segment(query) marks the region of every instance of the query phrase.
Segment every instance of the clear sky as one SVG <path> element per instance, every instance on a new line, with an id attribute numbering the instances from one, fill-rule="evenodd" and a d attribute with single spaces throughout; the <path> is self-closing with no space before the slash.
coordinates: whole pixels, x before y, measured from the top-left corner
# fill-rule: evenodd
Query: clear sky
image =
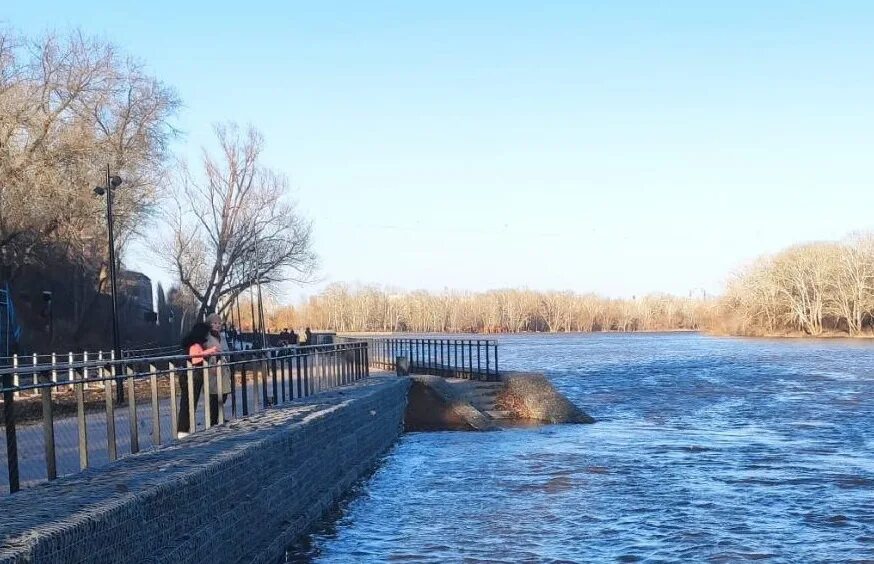
<path id="1" fill-rule="evenodd" d="M 108 1 L 3 0 L 0 21 L 27 33 L 72 26 L 106 37 L 146 62 L 152 72 L 177 89 L 186 106 L 177 123 L 186 133 L 175 149 L 192 156 L 210 138 L 212 122 L 230 119 L 259 126 L 267 138 L 266 162 L 289 176 L 302 210 L 313 219 L 323 282 L 378 283 L 406 289 L 483 289 L 505 287 L 591 291 L 619 297 L 661 290 L 685 295 L 694 287 L 717 293 L 730 271 L 760 255 L 797 242 L 840 238 L 853 230 L 874 229 L 874 3 L 838 1 L 651 1 L 487 2 L 443 0 L 430 2 Z M 155 277 L 156 270 L 136 251 L 130 262 Z M 286 302 L 321 287 L 288 289 Z"/>

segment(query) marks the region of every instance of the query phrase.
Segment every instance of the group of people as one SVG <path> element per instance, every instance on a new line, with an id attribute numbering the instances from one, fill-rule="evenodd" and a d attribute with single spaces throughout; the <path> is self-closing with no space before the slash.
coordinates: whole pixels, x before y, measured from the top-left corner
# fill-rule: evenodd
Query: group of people
<path id="1" fill-rule="evenodd" d="M 218 355 L 231 350 L 228 344 L 227 334 L 234 329 L 227 328 L 218 314 L 214 313 L 206 317 L 205 322 L 196 323 L 182 341 L 183 348 L 191 358 L 192 370 L 182 372 L 179 379 L 180 385 L 180 405 L 177 422 L 177 437 L 181 438 L 189 435 L 192 430 L 193 416 L 190 412 L 190 404 L 197 406 L 202 393 L 205 377 L 209 378 L 209 391 L 210 421 L 211 425 L 217 424 L 219 411 L 223 406 L 232 388 L 231 369 L 225 364 L 214 363 L 208 366 L 207 358 Z M 311 330 L 307 326 L 302 342 L 293 330 L 284 329 L 279 335 L 279 346 L 307 345 L 313 342 Z M 188 377 L 192 378 L 191 392 L 189 392 Z"/>
<path id="2" fill-rule="evenodd" d="M 304 346 L 312 344 L 312 336 L 310 328 L 308 326 L 305 330 L 303 340 L 301 340 L 298 334 L 292 329 L 285 328 L 278 334 L 278 346 L 292 346 L 297 345 Z"/>

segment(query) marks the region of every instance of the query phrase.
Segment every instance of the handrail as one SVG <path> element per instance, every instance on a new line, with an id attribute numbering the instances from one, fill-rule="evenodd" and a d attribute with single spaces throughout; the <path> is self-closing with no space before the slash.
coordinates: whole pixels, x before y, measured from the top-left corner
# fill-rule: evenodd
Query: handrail
<path id="1" fill-rule="evenodd" d="M 240 351 L 223 351 L 201 356 L 205 359 L 201 368 L 192 364 L 190 355 L 181 354 L 122 359 L 95 359 L 84 362 L 29 366 L 0 370 L 3 419 L 8 491 L 15 492 L 23 485 L 54 478 L 76 465 L 70 458 L 78 453 L 80 470 L 91 466 L 94 458 L 111 462 L 126 454 L 139 452 L 144 443 L 153 448 L 183 435 L 221 424 L 227 419 L 239 417 L 369 377 L 367 342 L 355 341 L 346 343 L 264 348 Z M 19 468 L 18 444 L 30 444 L 30 451 L 41 446 L 44 452 L 44 466 L 32 456 Z M 120 411 L 111 384 L 127 387 L 126 409 Z M 130 441 L 117 443 L 116 420 L 126 420 Z M 104 427 L 100 441 L 89 440 L 89 427 Z M 12 385 L 13 375 L 34 381 L 25 384 Z M 52 394 L 58 388 L 72 389 L 75 394 Z M 66 371 L 69 380 L 47 381 Z M 18 392 L 31 391 L 31 395 L 18 401 Z M 140 429 L 148 433 L 149 440 L 141 440 Z M 105 385 L 90 389 L 89 384 L 101 382 Z M 222 381 L 230 376 L 230 388 Z"/>
<path id="2" fill-rule="evenodd" d="M 498 341 L 491 339 L 458 339 L 438 337 L 382 337 L 337 336 L 337 340 L 359 340 L 367 343 L 371 361 L 374 365 L 386 369 L 399 371 L 398 358 L 405 356 L 410 372 L 431 373 L 451 377 L 492 381 L 500 380 L 498 365 Z"/>
<path id="3" fill-rule="evenodd" d="M 96 358 L 85 361 L 67 362 L 59 362 L 51 364 L 29 364 L 10 367 L 0 368 L 0 376 L 17 374 L 22 375 L 37 374 L 49 371 L 62 371 L 73 369 L 121 366 L 137 363 L 150 362 L 165 362 L 191 359 L 190 355 L 184 354 L 149 357 L 131 357 L 119 359 L 108 358 L 100 359 Z M 295 345 L 284 347 L 269 347 L 257 349 L 234 350 L 198 355 L 199 357 L 227 356 L 237 354 L 248 354 L 267 353 L 274 351 L 288 350 L 294 347 L 298 349 L 313 350 L 331 345 L 321 344 L 317 345 Z M 70 382 L 59 383 L 66 385 Z M 26 389 L 23 385 L 20 389 Z"/>

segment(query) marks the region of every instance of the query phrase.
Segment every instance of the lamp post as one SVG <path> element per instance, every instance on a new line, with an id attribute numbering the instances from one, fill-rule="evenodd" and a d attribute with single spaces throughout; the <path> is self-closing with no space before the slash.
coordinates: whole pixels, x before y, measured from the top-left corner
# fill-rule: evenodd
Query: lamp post
<path id="1" fill-rule="evenodd" d="M 106 173 L 106 187 L 100 186 L 94 188 L 95 195 L 106 196 L 106 217 L 108 229 L 109 271 L 111 289 L 113 349 L 116 360 L 121 360 L 121 355 L 117 300 L 116 260 L 115 253 L 113 203 L 113 191 L 122 185 L 122 180 L 120 176 L 110 174 L 110 168 L 107 164 Z M 124 392 L 121 378 L 117 382 L 116 394 L 118 403 L 124 402 Z"/>

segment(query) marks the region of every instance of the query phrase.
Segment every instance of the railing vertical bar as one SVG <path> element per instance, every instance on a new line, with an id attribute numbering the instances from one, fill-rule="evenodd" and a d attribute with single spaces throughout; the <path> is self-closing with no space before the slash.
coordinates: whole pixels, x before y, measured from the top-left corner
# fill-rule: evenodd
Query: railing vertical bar
<path id="1" fill-rule="evenodd" d="M 272 385 L 273 397 L 272 401 L 274 405 L 279 403 L 279 394 L 277 378 L 277 373 L 276 356 L 275 352 L 269 352 L 268 355 L 272 376 Z"/>
<path id="2" fill-rule="evenodd" d="M 262 410 L 265 410 L 269 406 L 267 384 L 269 375 L 269 370 L 265 354 L 263 351 L 259 353 L 261 357 L 259 364 L 260 368 L 258 374 L 260 384 L 262 404 L 261 405 Z"/>
<path id="3" fill-rule="evenodd" d="M 230 374 L 230 388 L 229 392 L 231 400 L 231 416 L 236 419 L 238 411 L 237 408 L 236 385 L 236 371 L 237 361 L 236 356 L 232 351 L 228 356 L 228 364 L 227 368 Z"/>
<path id="4" fill-rule="evenodd" d="M 125 370 L 128 375 L 129 392 L 128 405 L 129 409 L 130 447 L 131 454 L 139 453 L 138 430 L 137 409 L 136 404 L 135 381 L 133 374 L 133 370 L 130 365 L 126 365 Z"/>
<path id="5" fill-rule="evenodd" d="M 204 407 L 204 429 L 209 429 L 212 425 L 212 417 L 211 386 L 211 373 L 215 373 L 215 357 L 202 358 L 200 365 L 203 372 L 203 383 L 202 392 Z"/>
<path id="6" fill-rule="evenodd" d="M 47 386 L 40 389 L 40 393 L 42 397 L 42 411 L 45 460 L 48 480 L 54 480 L 57 476 L 54 429 L 52 397 L 52 387 Z M 57 377 L 53 370 L 48 381 L 51 381 L 51 377 Z"/>
<path id="7" fill-rule="evenodd" d="M 293 360 L 293 348 L 289 347 L 284 358 L 285 366 L 285 371 L 288 401 L 292 401 L 294 397 Z"/>
<path id="8" fill-rule="evenodd" d="M 315 371 L 317 375 L 317 383 L 318 381 L 317 391 L 319 392 L 323 391 L 324 387 L 324 372 L 323 359 L 318 348 L 315 352 L 314 361 Z"/>
<path id="9" fill-rule="evenodd" d="M 497 344 L 494 348 L 494 355 L 495 363 L 494 361 L 495 370 L 495 374 L 498 379 L 500 379 L 500 374 L 498 366 L 498 348 Z"/>
<path id="10" fill-rule="evenodd" d="M 176 370 L 174 362 L 168 362 L 169 382 L 170 408 L 171 421 L 170 434 L 171 439 L 176 436 L 178 425 L 178 415 L 176 403 L 177 402 L 176 391 Z"/>
<path id="11" fill-rule="evenodd" d="M 481 373 L 481 340 L 477 339 L 477 374 Z"/>
<path id="12" fill-rule="evenodd" d="M 336 350 L 332 349 L 329 353 L 329 362 L 331 378 L 331 383 L 332 387 L 336 387 L 340 385 L 339 374 L 337 370 L 337 359 Z"/>
<path id="13" fill-rule="evenodd" d="M 117 459 L 117 454 L 115 428 L 113 395 L 111 382 L 115 382 L 116 370 L 114 363 L 108 371 L 104 365 L 101 369 L 103 377 L 106 416 L 107 434 L 107 444 L 108 460 L 113 461 Z M 103 354 L 101 350 L 98 354 L 98 361 L 103 361 Z M 105 378 L 112 376 L 112 379 L 107 381 Z"/>
<path id="14" fill-rule="evenodd" d="M 298 351 L 295 356 L 296 371 L 297 383 L 297 399 L 304 397 L 303 390 L 303 383 L 301 371 L 301 356 Z"/>
<path id="15" fill-rule="evenodd" d="M 192 434 L 196 431 L 196 408 L 194 392 L 194 371 L 192 362 L 189 359 L 186 363 L 187 376 L 188 406 L 188 413 L 189 433 Z"/>
<path id="16" fill-rule="evenodd" d="M 286 383 L 284 367 L 284 359 L 281 355 L 278 359 L 279 373 L 279 378 L 281 393 L 281 399 L 282 403 L 286 403 Z"/>
<path id="17" fill-rule="evenodd" d="M 243 416 L 248 416 L 249 412 L 248 397 L 248 387 L 246 365 L 246 353 L 241 353 L 241 394 L 242 412 Z"/>
<path id="18" fill-rule="evenodd" d="M 14 392 L 10 390 L 10 384 L 15 381 L 7 375 L 4 375 L 2 379 L 5 391 L 3 392 L 4 408 L 4 419 L 6 446 L 7 468 L 10 493 L 15 493 L 20 489 L 19 468 L 18 457 L 16 423 L 15 400 L 15 396 Z M 17 357 L 15 360 L 17 366 Z"/>
<path id="19" fill-rule="evenodd" d="M 370 374 L 369 369 L 370 368 L 369 355 L 370 347 L 365 342 L 364 349 L 364 376 L 368 379 Z"/>
<path id="20" fill-rule="evenodd" d="M 75 376 L 75 371 L 72 366 L 74 362 L 74 356 L 73 352 L 68 352 L 68 373 L 69 389 L 74 390 L 75 388 L 74 384 Z"/>
<path id="21" fill-rule="evenodd" d="M 88 377 L 88 369 L 87 364 L 82 367 L 82 378 L 75 386 L 75 390 L 77 410 L 78 445 L 80 469 L 85 469 L 88 465 L 88 452 L 87 429 L 85 413 L 84 394 L 84 382 Z"/>
<path id="22" fill-rule="evenodd" d="M 224 389 L 223 376 L 225 368 L 224 361 L 221 356 L 214 357 L 216 377 L 216 382 L 217 412 L 216 421 L 218 425 L 224 424 L 224 405 L 223 398 L 225 391 Z"/>
<path id="23" fill-rule="evenodd" d="M 467 345 L 467 363 L 470 368 L 468 372 L 468 378 L 473 379 L 473 340 L 468 338 Z"/>
<path id="24" fill-rule="evenodd" d="M 20 385 L 19 375 L 17 371 L 19 364 L 18 353 L 13 354 L 13 370 L 15 370 L 12 377 L 12 385 L 16 388 L 18 388 Z M 13 397 L 17 398 L 20 397 L 20 392 L 16 389 L 13 393 Z M 9 386 L 4 385 L 7 389 Z"/>
<path id="25" fill-rule="evenodd" d="M 461 361 L 459 367 L 459 373 L 458 378 L 464 378 L 464 369 L 465 365 L 464 350 L 464 345 L 463 341 L 457 341 L 457 346 L 460 342 Z"/>
<path id="26" fill-rule="evenodd" d="M 151 394 L 152 406 L 152 446 L 158 446 L 161 444 L 160 414 L 160 409 L 157 374 L 157 366 L 153 363 L 149 365 L 150 375 Z"/>

